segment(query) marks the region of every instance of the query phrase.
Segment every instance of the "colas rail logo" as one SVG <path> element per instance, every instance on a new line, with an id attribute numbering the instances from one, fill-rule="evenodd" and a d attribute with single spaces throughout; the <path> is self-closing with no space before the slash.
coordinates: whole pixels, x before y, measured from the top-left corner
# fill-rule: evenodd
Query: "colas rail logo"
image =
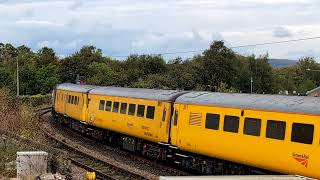
<path id="1" fill-rule="evenodd" d="M 302 154 L 298 154 L 294 153 L 292 155 L 293 158 L 306 168 L 308 167 L 308 165 L 309 155 Z"/>

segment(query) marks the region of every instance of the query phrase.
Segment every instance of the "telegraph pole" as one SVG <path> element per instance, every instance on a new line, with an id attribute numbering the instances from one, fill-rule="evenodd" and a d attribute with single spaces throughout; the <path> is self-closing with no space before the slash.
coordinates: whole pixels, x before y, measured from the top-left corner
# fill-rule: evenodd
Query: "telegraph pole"
<path id="1" fill-rule="evenodd" d="M 17 84 L 16 83 L 17 87 L 17 97 L 19 97 L 19 67 L 18 56 L 16 59 L 16 67 L 17 65 L 16 70 L 17 70 L 16 74 L 17 74 L 16 76 L 17 80 L 16 78 Z"/>
<path id="2" fill-rule="evenodd" d="M 251 84 L 251 95 L 253 92 L 253 82 L 252 75 L 250 80 Z"/>

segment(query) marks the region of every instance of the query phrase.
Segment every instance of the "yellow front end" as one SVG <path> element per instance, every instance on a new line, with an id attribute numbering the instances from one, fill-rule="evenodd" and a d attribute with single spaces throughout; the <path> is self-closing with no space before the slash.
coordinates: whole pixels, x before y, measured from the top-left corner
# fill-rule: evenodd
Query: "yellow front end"
<path id="1" fill-rule="evenodd" d="M 320 149 L 319 145 L 320 135 L 320 131 L 319 116 L 310 115 L 296 114 L 239 109 L 185 104 L 175 104 L 174 106 L 177 119 L 175 126 L 175 120 L 172 121 L 172 144 L 178 147 L 182 150 L 230 161 L 275 171 L 287 174 L 296 174 L 316 178 L 320 178 Z M 292 142 L 291 137 L 293 123 L 297 123 L 310 124 L 314 126 L 314 134 L 312 144 L 308 144 Z M 266 138 L 267 120 L 280 120 L 286 122 L 285 131 L 285 136 L 283 140 Z M 261 119 L 261 129 L 258 136 L 244 134 L 244 124 L 245 118 L 252 118 Z M 226 115 L 239 117 L 239 124 L 238 132 L 228 132 L 224 130 L 224 118 Z M 220 119 L 217 129 L 210 129 L 206 128 L 206 113 L 220 114 Z"/>
<path id="2" fill-rule="evenodd" d="M 56 112 L 67 117 L 69 117 L 76 120 L 85 121 L 86 113 L 87 110 L 86 105 L 87 101 L 86 94 L 84 93 L 70 91 L 62 90 L 57 89 L 56 92 L 55 103 L 54 107 Z"/>
<path id="3" fill-rule="evenodd" d="M 90 100 L 89 105 L 89 109 L 87 117 L 87 122 L 92 125 L 98 127 L 114 131 L 120 133 L 155 142 L 162 142 L 167 143 L 169 136 L 168 132 L 169 128 L 171 108 L 171 102 L 163 101 L 130 98 L 128 97 L 120 97 L 90 94 L 89 96 Z M 134 109 L 134 113 L 132 113 L 133 104 L 135 105 Z M 107 102 L 112 104 L 111 106 L 107 105 Z M 129 108 L 130 104 L 132 105 L 130 111 Z M 126 104 L 126 106 L 123 105 L 124 109 L 121 104 Z M 142 115 L 142 107 L 144 107 Z M 139 111 L 139 107 L 141 107 Z"/>

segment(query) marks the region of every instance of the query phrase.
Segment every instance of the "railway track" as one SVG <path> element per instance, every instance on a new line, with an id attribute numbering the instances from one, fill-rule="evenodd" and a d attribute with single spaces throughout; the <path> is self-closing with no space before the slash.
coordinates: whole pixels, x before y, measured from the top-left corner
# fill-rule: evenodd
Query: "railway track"
<path id="1" fill-rule="evenodd" d="M 44 123 L 42 127 L 40 127 L 42 131 L 49 139 L 53 140 L 57 144 L 59 148 L 63 149 L 69 152 L 69 155 L 71 163 L 88 171 L 95 172 L 99 179 L 158 179 L 160 175 L 190 175 L 182 171 L 178 170 L 159 164 L 155 165 L 157 163 L 148 160 L 114 148 L 108 147 L 96 142 L 92 142 L 93 140 L 83 137 L 77 140 L 72 140 L 67 137 L 63 136 L 55 131 L 48 121 L 45 121 L 43 116 L 50 111 L 49 108 L 43 108 L 38 110 L 38 115 L 42 118 Z M 119 154 L 119 156 L 128 157 L 128 161 L 135 161 L 139 162 L 145 166 L 152 168 L 156 166 L 164 172 L 167 172 L 165 174 L 150 172 L 144 168 L 140 166 L 135 167 L 129 164 L 129 165 L 120 161 L 119 162 L 109 157 L 113 154 L 108 155 L 102 154 L 100 150 L 104 151 L 108 151 Z M 77 134 L 69 129 L 65 128 L 67 134 Z M 84 144 L 97 148 L 94 152 L 91 148 L 84 147 Z"/>
<path id="2" fill-rule="evenodd" d="M 44 134 L 49 138 L 54 141 L 59 149 L 67 150 L 69 158 L 71 163 L 86 170 L 91 172 L 95 172 L 99 179 L 157 179 L 157 177 L 151 175 L 139 173 L 133 171 L 129 168 L 127 169 L 122 167 L 117 164 L 103 160 L 87 151 L 81 150 L 78 145 L 76 145 L 68 140 L 60 137 L 50 131 L 46 127 L 42 126 L 41 129 Z M 42 118 L 42 116 L 51 111 L 51 108 L 42 108 L 36 110 L 37 115 Z"/>

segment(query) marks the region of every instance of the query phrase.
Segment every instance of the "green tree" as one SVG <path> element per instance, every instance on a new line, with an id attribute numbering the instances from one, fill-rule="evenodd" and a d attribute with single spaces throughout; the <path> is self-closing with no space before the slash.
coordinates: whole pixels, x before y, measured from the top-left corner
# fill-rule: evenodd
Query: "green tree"
<path id="1" fill-rule="evenodd" d="M 84 46 L 77 52 L 68 57 L 65 58 L 59 61 L 59 72 L 62 82 L 75 82 L 75 79 L 77 75 L 88 77 L 89 73 L 88 69 L 90 64 L 94 62 L 103 62 L 104 60 L 101 49 L 97 49 L 96 47 L 92 46 Z"/>
<path id="2" fill-rule="evenodd" d="M 48 66 L 50 64 L 56 64 L 58 59 L 56 56 L 56 53 L 55 52 L 52 48 L 44 47 L 40 49 L 37 54 L 39 58 L 39 59 L 37 63 L 37 67 L 41 67 Z"/>
<path id="3" fill-rule="evenodd" d="M 268 56 L 266 55 L 258 58 L 256 58 L 253 56 L 249 57 L 249 69 L 251 73 L 251 77 L 253 78 L 253 91 L 256 93 L 274 93 L 275 91 L 274 87 L 273 86 L 273 79 L 272 68 L 268 62 Z"/>
<path id="4" fill-rule="evenodd" d="M 226 47 L 222 41 L 215 41 L 215 42 L 211 44 L 209 49 L 203 52 L 203 58 L 199 59 L 200 63 L 201 63 L 202 67 L 198 73 L 203 80 L 204 85 L 218 86 L 221 82 L 228 83 L 226 84 L 231 84 L 233 80 L 236 71 L 234 66 L 234 62 L 236 57 L 234 52 L 230 49 Z"/>
<path id="5" fill-rule="evenodd" d="M 60 80 L 59 81 L 59 76 L 57 72 L 58 70 L 57 66 L 53 64 L 49 64 L 46 66 L 42 67 L 36 71 L 35 75 L 36 81 L 36 88 L 33 93 L 34 94 L 45 94 L 51 92 L 54 87 Z"/>

